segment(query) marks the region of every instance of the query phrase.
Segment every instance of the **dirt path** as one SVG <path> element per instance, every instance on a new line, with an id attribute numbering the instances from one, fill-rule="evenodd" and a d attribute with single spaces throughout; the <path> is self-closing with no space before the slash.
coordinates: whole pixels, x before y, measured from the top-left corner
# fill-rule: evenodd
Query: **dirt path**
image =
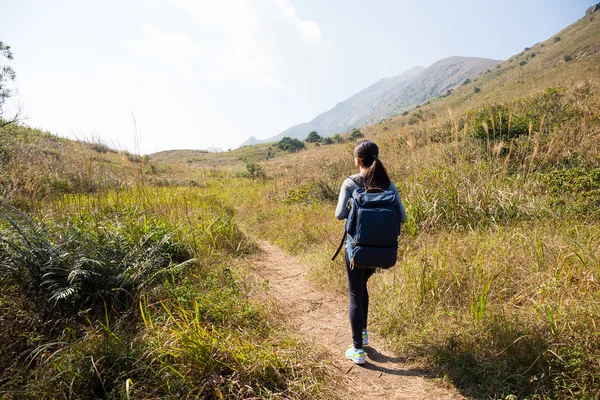
<path id="1" fill-rule="evenodd" d="M 315 345 L 323 346 L 330 354 L 329 360 L 333 367 L 337 382 L 342 382 L 346 389 L 341 395 L 343 398 L 398 399 L 465 399 L 454 389 L 449 389 L 427 378 L 427 372 L 417 366 L 406 363 L 403 359 L 395 357 L 386 347 L 382 338 L 370 333 L 370 345 L 365 347 L 368 362 L 363 366 L 355 365 L 344 357 L 343 353 L 351 342 L 350 329 L 347 313 L 347 299 L 337 297 L 317 289 L 306 277 L 306 267 L 295 258 L 286 254 L 279 248 L 263 241 L 258 255 L 250 260 L 253 270 L 262 279 L 268 280 L 269 294 L 281 307 L 281 313 L 287 318 L 290 325 Z"/>

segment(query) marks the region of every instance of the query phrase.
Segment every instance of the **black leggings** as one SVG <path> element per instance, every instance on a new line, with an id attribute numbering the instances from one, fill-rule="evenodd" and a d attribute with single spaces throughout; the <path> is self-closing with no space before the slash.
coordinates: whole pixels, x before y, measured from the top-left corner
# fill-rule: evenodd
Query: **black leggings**
<path id="1" fill-rule="evenodd" d="M 367 326 L 368 310 L 369 298 L 367 288 L 367 281 L 372 276 L 376 269 L 374 268 L 356 268 L 350 269 L 349 261 L 346 256 L 346 267 L 348 280 L 349 294 L 349 315 L 354 348 L 358 349 L 362 349 L 362 332 Z"/>

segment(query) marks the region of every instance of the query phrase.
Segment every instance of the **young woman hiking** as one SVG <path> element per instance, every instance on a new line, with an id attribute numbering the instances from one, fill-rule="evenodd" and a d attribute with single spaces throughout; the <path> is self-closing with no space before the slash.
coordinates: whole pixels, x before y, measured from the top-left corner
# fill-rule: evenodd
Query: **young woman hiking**
<path id="1" fill-rule="evenodd" d="M 407 218 L 405 209 L 401 201 L 397 188 L 388 176 L 383 164 L 378 158 L 378 146 L 373 142 L 366 139 L 357 143 L 354 152 L 354 158 L 355 166 L 359 169 L 359 173 L 351 176 L 344 181 L 341 187 L 335 215 L 340 220 L 347 218 L 350 211 L 348 205 L 354 191 L 358 189 L 363 189 L 371 191 L 385 190 L 394 192 L 398 203 L 399 218 L 401 223 L 406 222 Z M 348 256 L 348 250 L 346 246 L 346 267 L 349 291 L 349 314 L 353 343 L 345 353 L 346 357 L 358 364 L 365 364 L 366 356 L 362 346 L 368 344 L 367 322 L 369 301 L 367 282 L 377 268 L 366 268 L 354 267 Z"/>

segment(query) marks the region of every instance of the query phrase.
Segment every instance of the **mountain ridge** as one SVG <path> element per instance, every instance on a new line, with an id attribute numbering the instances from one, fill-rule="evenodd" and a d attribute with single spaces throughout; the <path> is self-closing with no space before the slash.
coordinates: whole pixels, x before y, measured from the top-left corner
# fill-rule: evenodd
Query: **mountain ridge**
<path id="1" fill-rule="evenodd" d="M 312 121 L 295 125 L 273 137 L 261 140 L 252 137 L 245 141 L 241 146 L 277 141 L 286 136 L 303 139 L 312 131 L 316 131 L 322 136 L 328 136 L 371 124 L 392 116 L 426 100 L 440 95 L 463 82 L 466 78 L 471 78 L 502 61 L 476 57 L 467 57 L 453 56 L 438 61 L 426 68 L 418 66 L 410 69 L 397 76 L 383 78 L 343 101 L 339 102 L 331 109 L 318 115 Z"/>

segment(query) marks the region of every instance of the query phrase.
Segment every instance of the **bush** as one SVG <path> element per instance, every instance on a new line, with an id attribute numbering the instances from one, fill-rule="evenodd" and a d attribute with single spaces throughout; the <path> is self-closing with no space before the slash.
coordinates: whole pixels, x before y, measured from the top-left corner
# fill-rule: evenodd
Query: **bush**
<path id="1" fill-rule="evenodd" d="M 285 137 L 277 143 L 278 148 L 285 151 L 291 152 L 295 152 L 305 148 L 305 146 L 303 142 L 297 139 L 288 137 Z"/>
<path id="2" fill-rule="evenodd" d="M 463 86 L 468 84 L 472 82 L 471 81 L 468 77 L 462 84 Z"/>
<path id="3" fill-rule="evenodd" d="M 242 176 L 247 178 L 256 179 L 262 178 L 266 177 L 264 169 L 260 164 L 253 162 L 247 161 L 244 163 L 246 171 L 242 173 Z"/>
<path id="4" fill-rule="evenodd" d="M 474 89 L 474 93 L 478 93 L 482 90 L 478 87 L 475 87 Z"/>
<path id="5" fill-rule="evenodd" d="M 322 137 L 315 131 L 311 131 L 308 135 L 306 139 L 306 142 L 309 143 L 316 143 L 321 141 L 322 139 Z"/>
<path id="6" fill-rule="evenodd" d="M 354 128 L 348 136 L 349 140 L 354 141 L 364 137 L 364 134 L 358 129 Z"/>
<path id="7" fill-rule="evenodd" d="M 407 116 L 409 113 L 409 111 L 405 111 L 400 115 L 405 116 Z"/>
<path id="8" fill-rule="evenodd" d="M 526 113 L 523 114 L 515 113 L 514 110 L 504 105 L 495 105 L 476 110 L 465 113 L 465 125 L 471 128 L 472 135 L 479 139 L 494 138 L 500 140 L 516 138 L 529 133 L 530 123 L 534 126 L 539 126 L 539 118 L 534 115 Z"/>
<path id="9" fill-rule="evenodd" d="M 553 41 L 555 43 L 559 42 L 561 40 L 560 36 L 558 36 L 554 38 Z"/>
<path id="10" fill-rule="evenodd" d="M 289 190 L 284 201 L 291 203 L 305 203 L 310 204 L 324 202 L 335 202 L 338 197 L 338 193 L 332 185 L 321 179 L 317 179 L 316 181 L 308 182 L 302 184 Z"/>
<path id="11" fill-rule="evenodd" d="M 563 59 L 564 59 L 565 62 L 568 62 L 572 60 L 573 59 L 572 56 L 568 55 L 564 55 Z"/>
<path id="12" fill-rule="evenodd" d="M 520 62 L 519 65 L 522 66 L 526 65 L 527 63 L 528 62 L 524 60 Z"/>
<path id="13" fill-rule="evenodd" d="M 23 212 L 8 206 L 2 206 L 0 216 L 6 223 L 0 231 L 0 276 L 17 284 L 28 297 L 46 307 L 73 315 L 87 307 L 101 313 L 105 304 L 110 308 L 126 309 L 136 293 L 152 283 L 165 272 L 174 269 L 175 265 L 189 258 L 189 253 L 173 240 L 173 231 L 159 223 L 148 221 L 141 225 L 135 215 L 137 210 L 131 210 L 130 225 L 108 219 L 93 221 L 94 230 L 84 222 L 63 224 L 54 227 L 54 234 L 44 225 Z M 123 216 L 115 215 L 117 219 Z"/>
<path id="14" fill-rule="evenodd" d="M 133 163 L 141 163 L 142 161 L 142 157 L 139 155 L 133 154 L 127 151 L 124 151 L 123 153 L 128 161 L 132 162 Z"/>
<path id="15" fill-rule="evenodd" d="M 338 143 L 340 143 L 344 142 L 344 138 L 339 134 L 335 134 L 333 137 L 333 140 Z"/>
<path id="16" fill-rule="evenodd" d="M 325 145 L 333 144 L 334 142 L 334 140 L 330 137 L 325 137 L 324 139 L 323 137 L 322 143 Z"/>
<path id="17" fill-rule="evenodd" d="M 95 151 L 102 154 L 111 153 L 117 153 L 117 151 L 111 148 L 107 145 L 99 141 L 95 141 L 97 142 L 93 142 L 87 143 L 87 146 L 94 151 Z"/>

